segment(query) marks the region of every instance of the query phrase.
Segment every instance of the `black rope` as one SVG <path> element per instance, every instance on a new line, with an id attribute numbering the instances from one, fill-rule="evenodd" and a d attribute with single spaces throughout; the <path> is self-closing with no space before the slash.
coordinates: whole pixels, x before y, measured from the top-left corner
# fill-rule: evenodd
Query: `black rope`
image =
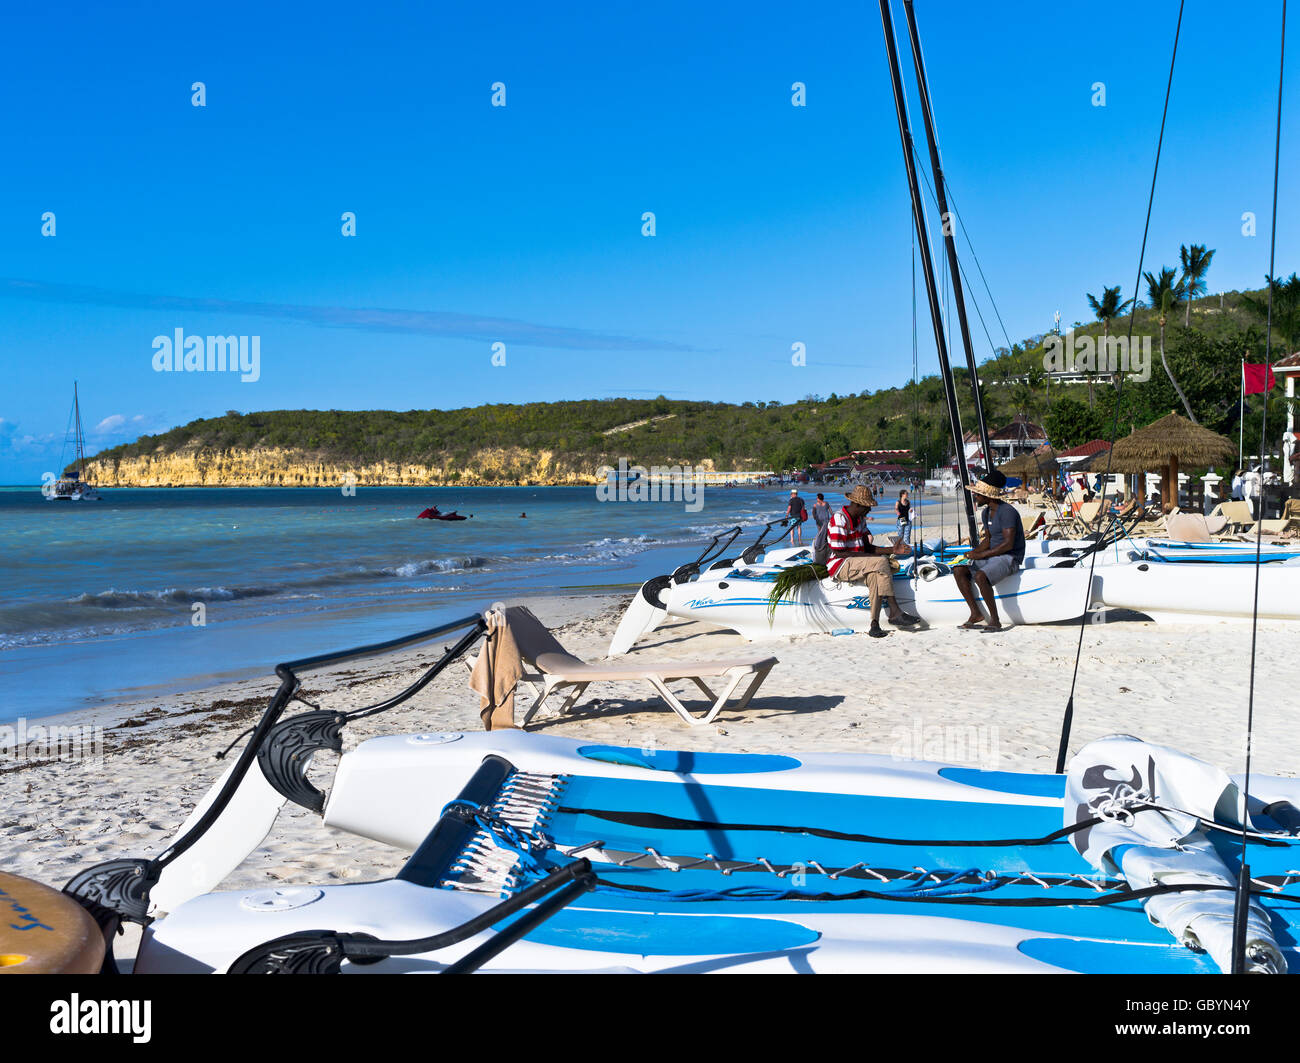
<path id="1" fill-rule="evenodd" d="M 1258 605 L 1261 565 L 1264 505 L 1265 495 L 1261 487 L 1256 528 L 1256 549 L 1252 614 L 1245 771 L 1242 789 L 1243 803 L 1248 799 L 1251 776 L 1258 624 Z M 1270 242 L 1268 311 L 1266 321 L 1265 360 L 1265 374 L 1270 373 L 1271 344 L 1276 238 L 1276 230 L 1285 45 L 1286 0 L 1282 1 L 1281 35 L 1275 140 L 1275 157 Z M 1232 974 L 1246 972 L 1245 949 L 1247 906 L 1239 894 L 1234 923 Z M 1243 832 L 1240 853 L 1242 892 L 1250 877 L 1247 856 L 1248 836 Z M 1267 414 L 1267 390 L 1262 413 L 1259 455 L 1266 468 Z"/>
<path id="2" fill-rule="evenodd" d="M 348 722 L 386 711 L 404 702 L 424 688 L 445 669 L 448 664 L 457 659 L 485 632 L 485 626 L 481 622 L 463 636 L 452 647 L 445 647 L 443 656 L 431 664 L 422 676 L 390 698 L 340 714 Z M 214 755 L 214 759 L 223 760 L 237 744 L 256 729 L 255 724 L 241 733 L 222 751 Z M 301 702 L 318 711 L 320 706 L 301 697 L 296 688 L 289 700 Z"/>
<path id="3" fill-rule="evenodd" d="M 1171 58 L 1156 154 L 1154 162 L 1145 223 L 1126 342 L 1131 344 L 1135 323 L 1137 304 L 1137 292 L 1141 281 L 1159 165 L 1162 149 L 1185 0 L 1180 0 L 1180 4 Z M 1088 612 L 1090 608 L 1097 554 L 1095 550 L 1091 555 L 1083 608 L 1081 612 L 1076 655 L 1069 694 L 1063 720 L 1056 765 L 1056 773 L 1064 773 L 1074 710 L 1074 698 L 1081 658 L 1084 633 L 1088 624 Z M 1117 372 L 1115 408 L 1099 513 L 1105 510 L 1110 481 L 1114 445 L 1118 435 L 1122 402 L 1124 375 Z"/>
<path id="4" fill-rule="evenodd" d="M 819 827 L 742 823 L 729 823 L 688 819 L 647 812 L 559 807 L 558 813 L 589 816 L 628 826 L 641 827 L 654 830 L 749 831 L 795 834 L 832 840 L 905 846 L 955 847 L 960 846 L 983 847 L 1033 846 L 1053 843 L 1104 821 L 1101 817 L 1093 817 L 1062 828 L 1041 837 L 1004 839 L 932 839 L 894 838 L 844 832 Z M 1135 805 L 1129 811 L 1140 812 L 1158 808 L 1152 805 Z"/>
<path id="5" fill-rule="evenodd" d="M 1086 889 L 1096 893 L 1129 888 L 1124 879 L 1108 878 L 1104 882 L 1078 875 L 1044 874 L 1040 875 L 1021 872 L 986 873 L 973 868 L 952 876 L 948 883 L 977 886 L 1030 885 L 1052 888 L 1060 887 Z M 859 865 L 830 871 L 817 865 L 821 873 L 834 881 L 840 878 L 859 879 L 873 878 L 892 882 L 915 879 L 914 886 L 922 886 L 930 878 L 952 875 L 948 869 L 900 869 L 877 867 L 866 869 Z M 597 884 L 624 891 L 636 893 L 680 892 L 632 881 L 614 881 L 601 879 Z M 752 872 L 771 873 L 773 868 L 757 861 L 742 866 L 719 868 L 727 876 Z M 808 864 L 801 864 L 777 870 L 777 878 L 797 872 L 809 874 Z M 635 867 L 621 862 L 617 870 L 634 872 L 660 870 L 662 867 Z M 952 879 L 959 879 L 960 883 L 953 883 Z M 699 870 L 693 867 L 684 870 Z"/>
<path id="6" fill-rule="evenodd" d="M 915 903 L 972 905 L 995 907 L 1099 907 L 1144 900 L 1151 897 L 1175 893 L 1233 891 L 1237 886 L 1212 883 L 1184 883 L 1169 885 L 1161 884 L 1135 889 L 1121 887 L 1113 892 L 1087 897 L 992 897 L 979 894 L 959 894 L 932 896 L 916 893 L 896 893 L 866 889 L 843 893 L 811 893 L 788 899 L 821 902 L 865 900 L 884 900 Z M 597 885 L 609 887 L 622 891 L 648 893 L 672 893 L 677 891 L 641 886 L 631 890 L 623 884 L 597 878 Z M 1255 887 L 1250 893 L 1292 902 L 1300 902 L 1300 895 L 1292 895 Z M 729 899 L 723 897 L 700 897 L 711 902 Z"/>

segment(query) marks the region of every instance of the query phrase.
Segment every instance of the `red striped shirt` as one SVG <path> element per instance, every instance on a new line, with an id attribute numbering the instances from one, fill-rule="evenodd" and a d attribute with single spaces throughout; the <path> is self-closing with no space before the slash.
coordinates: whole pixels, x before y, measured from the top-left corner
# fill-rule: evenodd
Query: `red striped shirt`
<path id="1" fill-rule="evenodd" d="M 843 507 L 840 511 L 832 515 L 829 523 L 827 543 L 832 555 L 828 565 L 828 574 L 834 575 L 844 558 L 834 556 L 837 551 L 860 552 L 871 545 L 871 536 L 866 527 L 865 518 L 855 521 L 848 512 L 847 507 Z"/>

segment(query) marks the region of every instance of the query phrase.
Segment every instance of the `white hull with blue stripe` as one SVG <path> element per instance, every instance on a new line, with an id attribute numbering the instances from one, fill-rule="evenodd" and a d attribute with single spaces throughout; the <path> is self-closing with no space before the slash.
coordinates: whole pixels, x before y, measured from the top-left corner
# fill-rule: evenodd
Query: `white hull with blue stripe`
<path id="1" fill-rule="evenodd" d="M 484 970 L 546 972 L 1211 972 L 1216 963 L 1152 922 L 1132 880 L 1088 864 L 1073 821 L 1077 776 L 1013 773 L 871 755 L 694 753 L 614 747 L 511 731 L 494 733 L 394 736 L 367 741 L 342 757 L 324 823 L 414 853 L 394 879 L 362 884 L 290 886 L 212 893 L 185 901 L 146 930 L 135 966 L 136 973 L 220 972 L 228 970 L 315 969 L 301 958 L 312 950 L 343 973 L 434 973 L 509 937 L 494 910 L 556 872 L 585 874 L 585 887 L 482 966 Z M 1255 777 L 1249 801 L 1256 829 L 1270 832 L 1272 843 L 1251 850 L 1263 935 L 1280 941 L 1274 957 L 1293 970 L 1296 903 L 1266 895 L 1289 888 L 1300 846 L 1274 802 L 1300 803 L 1300 780 Z M 390 951 L 374 964 L 341 959 L 375 938 Z M 1166 854 L 1176 864 L 1187 850 L 1179 845 Z"/>
<path id="2" fill-rule="evenodd" d="M 754 569 L 705 583 L 699 582 L 665 587 L 660 598 L 666 614 L 732 628 L 749 640 L 822 632 L 864 631 L 869 627 L 871 603 L 865 586 L 838 582 L 832 578 L 804 583 L 780 600 L 769 617 L 769 598 L 774 572 Z M 1086 566 L 1064 569 L 1022 569 L 994 586 L 1001 621 L 1012 624 L 1034 624 L 1076 619 L 1093 605 Z M 893 578 L 894 594 L 901 608 L 933 626 L 960 625 L 971 614 L 950 573 L 928 580 L 904 571 Z"/>
<path id="3" fill-rule="evenodd" d="M 1095 565 L 1127 564 L 1133 561 L 1148 561 L 1191 564 L 1227 564 L 1254 565 L 1257 558 L 1256 543 L 1252 541 L 1192 542 L 1150 538 L 1120 539 L 1097 552 Z M 1080 554 L 1092 544 L 1079 540 L 1029 541 L 1026 545 L 1025 567 L 1050 567 L 1061 561 Z M 1300 546 L 1282 545 L 1264 542 L 1260 547 L 1257 557 L 1261 563 L 1272 564 L 1300 559 Z"/>

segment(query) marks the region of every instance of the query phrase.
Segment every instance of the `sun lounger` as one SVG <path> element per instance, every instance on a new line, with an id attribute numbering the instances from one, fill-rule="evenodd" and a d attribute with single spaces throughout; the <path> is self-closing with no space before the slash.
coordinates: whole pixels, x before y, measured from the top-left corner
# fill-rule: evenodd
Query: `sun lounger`
<path id="1" fill-rule="evenodd" d="M 1085 502 L 1080 505 L 1078 512 L 1078 519 L 1086 526 L 1090 527 L 1094 525 L 1102 509 L 1103 503 L 1100 499 L 1088 502 Z"/>
<path id="2" fill-rule="evenodd" d="M 1136 523 L 1132 523 L 1133 517 L 1126 518 L 1125 527 L 1129 529 L 1127 534 L 1132 538 L 1164 538 L 1169 537 L 1166 517 L 1162 514 L 1147 509 Z"/>
<path id="3" fill-rule="evenodd" d="M 1026 538 L 1032 538 L 1040 527 L 1047 528 L 1046 510 L 1039 508 L 1030 508 L 1017 505 L 1016 508 L 1021 520 L 1023 533 Z"/>
<path id="4" fill-rule="evenodd" d="M 1280 519 L 1265 519 L 1252 526 L 1245 531 L 1244 536 L 1247 540 L 1253 540 L 1257 538 L 1268 540 L 1288 535 L 1300 526 L 1300 522 L 1293 519 L 1282 518 Z"/>
<path id="5" fill-rule="evenodd" d="M 1210 518 L 1223 517 L 1226 523 L 1225 533 L 1235 534 L 1250 526 L 1255 522 L 1249 503 L 1242 501 L 1225 501 L 1218 504 L 1211 512 Z"/>
<path id="6" fill-rule="evenodd" d="M 589 663 L 569 653 L 528 609 L 519 606 L 506 608 L 505 616 L 522 659 L 532 670 L 525 669 L 520 679 L 531 686 L 538 695 L 523 717 L 525 727 L 539 711 L 554 691 L 566 690 L 560 713 L 570 713 L 590 684 L 608 682 L 647 682 L 658 696 L 688 725 L 702 725 L 712 722 L 746 680 L 750 681 L 731 708 L 744 710 L 778 659 L 772 656 L 749 655 L 720 660 L 674 661 L 647 661 L 634 663 Z M 688 680 L 696 685 L 712 703 L 702 715 L 695 716 L 666 685 L 676 680 Z M 704 680 L 715 679 L 720 686 L 717 694 Z"/>

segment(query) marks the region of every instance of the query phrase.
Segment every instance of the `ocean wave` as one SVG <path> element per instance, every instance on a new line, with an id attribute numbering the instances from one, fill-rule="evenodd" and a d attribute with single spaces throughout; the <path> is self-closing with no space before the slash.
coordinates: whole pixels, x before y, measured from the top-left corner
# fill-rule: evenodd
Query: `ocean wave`
<path id="1" fill-rule="evenodd" d="M 587 548 L 596 549 L 632 545 L 644 546 L 656 544 L 662 540 L 643 534 L 634 536 L 616 537 L 606 537 L 586 542 L 582 545 Z"/>
<path id="2" fill-rule="evenodd" d="M 543 555 L 535 560 L 545 563 L 570 564 L 606 560 L 616 560 L 635 555 L 654 545 L 664 545 L 664 540 L 645 535 L 621 537 L 605 537 L 583 543 L 578 550 Z"/>
<path id="3" fill-rule="evenodd" d="M 283 592 L 286 588 L 273 586 L 229 587 L 170 588 L 153 591 L 138 591 L 113 589 L 96 593 L 85 593 L 66 601 L 71 605 L 91 606 L 109 609 L 143 609 L 169 604 L 185 605 L 202 602 L 225 601 L 272 596 Z"/>
<path id="4" fill-rule="evenodd" d="M 68 605 L 124 611 L 153 609 L 170 606 L 187 606 L 192 604 L 242 600 L 275 596 L 296 597 L 320 597 L 308 589 L 363 581 L 402 579 L 481 568 L 489 562 L 487 558 L 470 556 L 460 558 L 419 560 L 374 568 L 358 568 L 344 573 L 326 573 L 308 579 L 288 580 L 279 584 L 238 586 L 207 586 L 191 588 L 170 587 L 156 590 L 139 590 L 112 588 L 99 592 L 88 592 L 66 600 Z"/>
<path id="5" fill-rule="evenodd" d="M 490 563 L 488 558 L 472 556 L 455 559 L 436 559 L 410 562 L 373 571 L 379 576 L 409 578 L 416 576 L 481 568 Z M 365 572 L 369 570 L 359 570 Z"/>

